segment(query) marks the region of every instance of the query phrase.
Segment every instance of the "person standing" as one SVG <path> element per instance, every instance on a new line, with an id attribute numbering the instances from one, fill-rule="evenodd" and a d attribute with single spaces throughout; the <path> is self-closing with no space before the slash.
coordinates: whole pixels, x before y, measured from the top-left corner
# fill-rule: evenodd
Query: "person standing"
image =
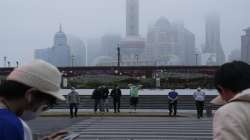
<path id="1" fill-rule="evenodd" d="M 115 85 L 111 92 L 111 96 L 113 99 L 113 101 L 114 113 L 119 112 L 120 112 L 120 99 L 122 95 L 121 92 L 120 87 L 119 89 L 118 85 Z"/>
<path id="2" fill-rule="evenodd" d="M 172 116 L 173 109 L 174 109 L 174 114 L 173 115 L 176 116 L 177 112 L 177 104 L 178 94 L 175 90 L 174 88 L 172 91 L 168 93 L 169 105 L 169 116 Z"/>
<path id="3" fill-rule="evenodd" d="M 56 67 L 44 61 L 40 60 L 36 60 L 31 63 L 21 66 L 15 69 L 7 76 L 7 80 L 3 81 L 0 85 L 0 140 L 33 140 L 32 131 L 26 122 L 34 119 L 39 116 L 42 112 L 46 111 L 51 106 L 55 105 L 57 99 L 63 101 L 65 100 L 65 97 L 60 94 L 61 73 L 59 71 Z M 41 140 L 62 140 L 68 133 L 61 131 L 45 137 Z"/>
<path id="4" fill-rule="evenodd" d="M 137 85 L 129 84 L 128 86 L 130 89 L 130 113 L 132 108 L 135 110 L 133 111 L 136 111 L 139 100 L 139 90 L 141 89 L 142 85 Z"/>
<path id="5" fill-rule="evenodd" d="M 194 92 L 193 96 L 195 101 L 197 112 L 197 118 L 199 119 L 203 117 L 204 104 L 205 100 L 205 95 L 206 97 L 205 92 L 201 91 L 201 89 L 202 88 L 198 87 L 196 92 Z"/>
<path id="6" fill-rule="evenodd" d="M 250 133 L 249 135 L 250 129 L 250 65 L 244 62 L 238 61 L 234 61 L 232 62 L 223 64 L 215 73 L 214 84 L 219 94 L 216 98 L 210 102 L 217 105 L 223 105 L 215 113 L 213 121 L 213 140 L 250 140 Z"/>
<path id="7" fill-rule="evenodd" d="M 69 104 L 70 112 L 70 116 L 71 118 L 76 117 L 77 117 L 78 107 L 80 102 L 80 98 L 79 94 L 75 89 L 74 87 L 71 87 L 71 92 L 68 94 L 67 99 L 67 103 Z"/>
<path id="8" fill-rule="evenodd" d="M 102 95 L 103 99 L 102 97 L 103 102 L 102 100 L 103 104 L 103 111 L 106 112 L 104 111 L 109 112 L 109 106 L 110 108 L 109 103 L 109 90 L 104 84 L 102 87 Z"/>
<path id="9" fill-rule="evenodd" d="M 101 87 L 100 86 L 95 89 L 94 90 L 92 94 L 91 98 L 94 99 L 94 112 L 96 113 L 99 107 L 100 112 L 102 110 L 101 103 L 102 94 L 101 93 Z"/>

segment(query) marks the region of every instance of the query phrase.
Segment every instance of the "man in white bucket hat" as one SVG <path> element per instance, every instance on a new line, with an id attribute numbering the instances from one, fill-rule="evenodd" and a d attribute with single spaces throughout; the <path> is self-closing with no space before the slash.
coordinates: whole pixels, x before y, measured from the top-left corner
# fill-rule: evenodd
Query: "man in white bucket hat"
<path id="1" fill-rule="evenodd" d="M 61 75 L 57 68 L 52 65 L 45 62 L 41 60 L 36 60 L 31 63 L 20 67 L 15 69 L 7 76 L 7 80 L 3 82 L 0 86 L 0 140 L 32 140 L 32 134 L 30 129 L 24 121 L 35 119 L 39 114 L 47 109 L 51 105 L 55 104 L 56 99 L 61 100 L 65 100 L 64 96 L 59 94 L 61 79 Z M 46 140 L 59 140 L 63 138 L 68 132 L 61 131 L 43 139 Z"/>
<path id="2" fill-rule="evenodd" d="M 219 105 L 224 105 L 218 109 L 215 113 L 213 124 L 213 134 L 214 140 L 250 140 L 250 108 L 250 66 L 246 63 L 239 61 L 236 61 L 224 64 L 217 70 L 215 76 L 215 85 L 220 95 L 210 102 Z"/>

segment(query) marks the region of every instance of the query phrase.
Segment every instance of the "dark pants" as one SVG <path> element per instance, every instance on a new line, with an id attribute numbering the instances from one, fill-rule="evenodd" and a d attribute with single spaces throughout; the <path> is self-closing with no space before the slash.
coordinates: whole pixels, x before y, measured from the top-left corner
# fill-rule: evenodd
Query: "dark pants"
<path id="1" fill-rule="evenodd" d="M 198 119 L 202 117 L 203 117 L 204 101 L 196 101 L 197 117 Z"/>
<path id="2" fill-rule="evenodd" d="M 116 112 L 120 112 L 120 99 L 113 99 L 113 105 L 115 114 Z"/>
<path id="3" fill-rule="evenodd" d="M 170 100 L 169 103 L 169 116 L 171 116 L 174 108 L 174 116 L 176 116 L 177 112 L 177 101 L 171 102 Z"/>
<path id="4" fill-rule="evenodd" d="M 100 111 L 102 111 L 101 104 L 101 99 L 95 99 L 94 102 L 94 112 L 97 112 L 98 108 L 99 108 Z"/>
<path id="5" fill-rule="evenodd" d="M 70 106 L 70 115 L 72 119 L 74 116 L 77 117 L 78 105 L 75 103 L 70 103 L 69 108 Z M 74 114 L 73 112 L 74 109 Z"/>

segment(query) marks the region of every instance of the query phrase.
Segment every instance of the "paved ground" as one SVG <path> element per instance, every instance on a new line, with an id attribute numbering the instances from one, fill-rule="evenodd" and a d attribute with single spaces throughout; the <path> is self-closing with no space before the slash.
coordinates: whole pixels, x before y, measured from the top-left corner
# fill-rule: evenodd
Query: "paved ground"
<path id="1" fill-rule="evenodd" d="M 198 120 L 194 117 L 137 117 L 87 117 L 75 119 L 63 118 L 51 117 L 53 118 L 41 118 L 38 120 L 30 122 L 32 128 L 35 129 L 34 133 L 42 133 L 44 134 L 53 131 L 62 129 L 67 128 L 73 132 L 81 134 L 77 140 L 212 140 L 212 118 L 205 118 Z"/>
<path id="2" fill-rule="evenodd" d="M 45 136 L 53 132 L 56 132 L 63 129 L 66 129 L 74 124 L 75 124 L 86 119 L 90 119 L 86 117 L 82 117 L 71 119 L 68 117 L 40 117 L 35 120 L 28 122 L 28 124 L 31 128 L 33 133 L 35 136 L 36 137 L 40 137 Z"/>

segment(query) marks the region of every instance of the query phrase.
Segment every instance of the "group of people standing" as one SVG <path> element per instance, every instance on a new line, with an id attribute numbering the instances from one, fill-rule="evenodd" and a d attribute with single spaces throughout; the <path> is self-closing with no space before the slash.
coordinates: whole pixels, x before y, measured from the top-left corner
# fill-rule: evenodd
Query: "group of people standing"
<path id="1" fill-rule="evenodd" d="M 106 86 L 102 85 L 104 86 L 100 86 L 93 91 L 91 98 L 94 99 L 94 112 L 98 112 L 97 111 L 99 108 L 100 112 L 109 112 L 110 104 L 110 99 L 111 97 L 113 101 L 113 105 L 114 113 L 120 112 L 121 98 L 122 94 L 121 90 L 118 85 L 115 85 L 111 91 L 110 93 L 109 90 Z M 136 111 L 137 105 L 139 101 L 139 90 L 141 89 L 142 85 L 138 85 L 128 84 L 128 86 L 130 89 L 130 110 L 132 110 Z"/>
<path id="2" fill-rule="evenodd" d="M 200 87 L 196 89 L 198 90 L 193 93 L 193 99 L 194 97 L 197 113 L 197 118 L 199 119 L 203 117 L 204 104 L 205 100 L 205 92 L 202 91 Z M 168 93 L 169 107 L 169 116 L 176 116 L 177 114 L 177 107 L 178 93 L 174 90 L 176 89 L 171 89 L 173 90 Z"/>
<path id="3" fill-rule="evenodd" d="M 109 112 L 110 104 L 110 95 L 113 99 L 113 102 L 114 112 L 120 112 L 120 99 L 122 95 L 120 89 L 116 84 L 111 91 L 110 93 L 109 90 L 106 86 L 102 85 L 95 89 L 94 90 L 92 94 L 91 98 L 94 99 L 94 112 L 98 112 L 97 111 L 99 108 L 100 112 Z"/>
<path id="4" fill-rule="evenodd" d="M 120 112 L 121 98 L 122 94 L 121 90 L 118 85 L 115 85 L 112 89 L 111 91 L 104 85 L 100 86 L 99 86 L 95 89 L 93 91 L 91 98 L 92 99 L 94 100 L 94 112 L 97 112 L 99 108 L 100 113 L 101 112 L 109 112 L 109 109 L 111 108 L 110 101 L 112 97 L 114 113 L 118 113 Z M 69 105 L 70 113 L 70 118 L 77 117 L 78 109 L 80 102 L 80 98 L 79 94 L 75 89 L 74 87 L 71 87 L 71 92 L 68 94 L 67 99 L 67 104 Z M 129 84 L 128 86 L 130 89 L 130 98 L 129 103 L 130 101 L 130 107 L 129 107 L 131 111 L 129 112 L 132 112 L 132 110 L 136 111 L 137 107 L 137 105 L 139 101 L 138 96 L 139 98 L 139 90 L 141 89 L 142 85 L 137 85 Z"/>
<path id="5" fill-rule="evenodd" d="M 98 108 L 100 112 L 108 112 L 111 107 L 110 103 L 111 97 L 113 102 L 113 107 L 114 113 L 120 112 L 121 100 L 122 93 L 121 90 L 118 85 L 115 85 L 111 91 L 110 93 L 109 89 L 104 85 L 97 87 L 93 92 L 91 97 L 94 101 L 94 112 L 98 112 Z M 69 106 L 70 110 L 70 118 L 77 117 L 78 107 L 80 102 L 80 98 L 79 93 L 74 89 L 76 88 L 72 87 L 70 92 L 67 97 L 67 102 Z M 200 87 L 193 93 L 193 97 L 195 101 L 195 104 L 197 112 L 197 118 L 199 119 L 203 117 L 203 116 L 204 105 L 206 93 L 202 91 Z M 138 85 L 128 84 L 129 90 L 130 88 L 129 94 L 130 92 L 129 106 L 130 112 L 134 111 L 135 112 L 136 111 L 139 100 L 139 90 L 141 89 L 142 85 Z M 178 93 L 173 88 L 168 94 L 169 114 L 169 116 L 176 116 L 177 114 Z"/>

